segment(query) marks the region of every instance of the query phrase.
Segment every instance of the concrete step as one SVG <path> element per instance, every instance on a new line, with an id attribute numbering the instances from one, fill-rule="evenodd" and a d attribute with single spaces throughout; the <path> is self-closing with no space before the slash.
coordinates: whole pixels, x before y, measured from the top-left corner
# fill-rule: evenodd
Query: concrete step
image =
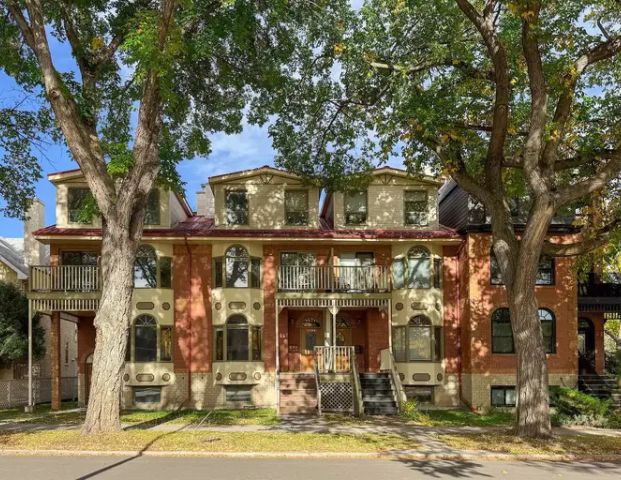
<path id="1" fill-rule="evenodd" d="M 318 412 L 316 408 L 298 406 L 290 407 L 285 406 L 285 407 L 281 406 L 279 413 L 281 415 L 316 415 Z"/>

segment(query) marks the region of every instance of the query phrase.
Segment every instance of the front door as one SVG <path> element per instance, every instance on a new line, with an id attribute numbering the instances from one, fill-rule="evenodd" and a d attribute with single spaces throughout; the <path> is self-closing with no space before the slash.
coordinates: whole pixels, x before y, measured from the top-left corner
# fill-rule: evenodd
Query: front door
<path id="1" fill-rule="evenodd" d="M 595 336 L 593 324 L 588 318 L 580 318 L 578 322 L 578 330 L 577 334 L 578 346 L 578 364 L 579 374 L 590 374 L 595 373 Z"/>
<path id="2" fill-rule="evenodd" d="M 314 371 L 314 348 L 317 346 L 324 346 L 323 337 L 324 339 L 322 320 L 315 318 L 311 318 L 307 319 L 303 319 L 300 330 L 300 370 L 304 372 Z"/>

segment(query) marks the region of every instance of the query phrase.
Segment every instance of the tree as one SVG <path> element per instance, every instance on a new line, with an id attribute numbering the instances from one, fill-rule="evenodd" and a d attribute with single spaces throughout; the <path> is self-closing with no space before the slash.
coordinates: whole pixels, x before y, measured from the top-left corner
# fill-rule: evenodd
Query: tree
<path id="1" fill-rule="evenodd" d="M 8 363 L 25 358 L 28 352 L 28 301 L 24 294 L 13 284 L 0 281 L 0 363 Z M 33 320 L 33 355 L 39 359 L 45 352 L 44 339 L 44 331 L 38 324 L 38 317 Z"/>
<path id="2" fill-rule="evenodd" d="M 550 437 L 546 358 L 535 298 L 535 284 L 540 254 L 575 255 L 608 241 L 620 224 L 618 188 L 621 165 L 621 132 L 619 121 L 621 98 L 621 43 L 618 2 L 611 1 L 470 1 L 367 0 L 353 23 L 347 25 L 343 43 L 335 45 L 341 64 L 339 77 L 318 87 L 310 82 L 300 82 L 299 95 L 290 97 L 288 110 L 270 130 L 280 154 L 279 164 L 310 177 L 324 177 L 330 185 L 338 185 L 344 171 L 363 171 L 398 154 L 410 171 L 449 174 L 463 188 L 480 201 L 491 216 L 492 241 L 506 287 L 517 356 L 517 433 L 529 437 Z M 551 243 L 547 234 L 553 217 L 587 207 L 588 198 L 598 191 L 608 199 L 599 226 L 585 225 L 582 236 L 562 245 Z M 522 197 L 527 203 L 523 228 L 516 232 L 510 206 L 514 197 Z"/>
<path id="3" fill-rule="evenodd" d="M 221 0 L 207 1 L 100 1 L 84 2 L 24 0 L 3 1 L 0 36 L 1 66 L 25 91 L 42 97 L 44 110 L 48 106 L 71 156 L 82 170 L 102 219 L 101 271 L 102 285 L 100 304 L 94 321 L 96 336 L 91 389 L 83 433 L 93 433 L 120 430 L 119 400 L 127 337 L 134 262 L 141 236 L 148 194 L 156 184 L 181 188 L 175 165 L 180 159 L 209 154 L 209 135 L 214 132 L 239 132 L 245 115 L 252 123 L 264 123 L 281 97 L 286 82 L 307 68 L 311 52 L 335 41 L 334 17 L 346 2 L 313 2 Z M 50 44 L 51 36 L 70 50 L 77 72 L 58 71 Z"/>

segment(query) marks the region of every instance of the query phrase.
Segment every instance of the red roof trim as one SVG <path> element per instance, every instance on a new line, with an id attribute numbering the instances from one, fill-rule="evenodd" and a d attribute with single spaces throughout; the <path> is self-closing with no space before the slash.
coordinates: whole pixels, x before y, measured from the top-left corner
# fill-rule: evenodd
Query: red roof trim
<path id="1" fill-rule="evenodd" d="M 209 237 L 213 238 L 232 237 L 326 239 L 460 239 L 461 235 L 454 230 L 444 227 L 434 230 L 385 230 L 381 229 L 363 230 L 331 230 L 326 228 L 314 229 L 293 229 L 271 230 L 237 229 L 221 229 L 213 227 L 213 218 L 194 217 L 169 229 L 145 229 L 142 237 L 166 237 L 170 238 L 181 237 Z M 54 225 L 34 231 L 34 237 L 49 236 L 74 236 L 97 237 L 101 236 L 101 228 L 59 228 Z"/>

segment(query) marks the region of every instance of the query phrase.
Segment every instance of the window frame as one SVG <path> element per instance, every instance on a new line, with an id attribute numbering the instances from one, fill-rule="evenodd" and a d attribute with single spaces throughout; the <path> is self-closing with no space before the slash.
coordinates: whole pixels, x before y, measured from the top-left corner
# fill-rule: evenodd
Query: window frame
<path id="1" fill-rule="evenodd" d="M 409 226 L 429 226 L 429 194 L 427 190 L 422 190 L 418 189 L 416 190 L 404 190 L 403 195 L 404 225 Z M 424 210 L 418 211 L 412 211 L 407 208 L 408 203 L 417 203 L 421 200 L 408 200 L 408 194 L 423 194 L 425 197 L 425 206 Z M 409 221 L 409 213 L 416 213 L 424 215 L 424 221 L 412 222 Z"/>
<path id="2" fill-rule="evenodd" d="M 250 207 L 248 195 L 248 191 L 245 189 L 226 189 L 224 193 L 224 213 L 227 225 L 237 225 L 248 226 L 250 223 Z M 245 222 L 236 221 L 234 222 L 231 221 L 231 214 L 236 216 L 244 210 L 238 209 L 231 210 L 229 203 L 229 196 L 234 194 L 244 194 L 245 210 Z"/>
<path id="3" fill-rule="evenodd" d="M 539 260 L 537 273 L 536 286 L 554 286 L 556 279 L 556 264 L 555 257 L 548 255 L 542 255 Z M 550 278 L 549 282 L 545 282 L 541 277 L 542 273 L 542 264 L 548 260 L 550 264 L 549 269 L 549 274 Z M 543 270 L 545 273 L 548 269 Z"/>
<path id="4" fill-rule="evenodd" d="M 490 318 L 491 330 L 491 348 L 492 354 L 501 354 L 511 355 L 515 354 L 515 344 L 513 338 L 513 334 L 509 310 L 507 307 L 500 307 L 495 309 L 492 313 Z M 498 351 L 495 347 L 494 337 L 498 337 L 503 338 L 511 338 L 511 351 Z M 495 322 L 500 321 L 498 320 L 508 321 L 509 328 L 511 332 L 511 336 L 505 335 L 500 336 L 495 334 L 495 327 L 494 329 Z M 506 318 L 495 318 L 497 314 L 500 315 L 502 314 L 498 312 L 506 313 Z"/>
<path id="5" fill-rule="evenodd" d="M 290 226 L 308 226 L 310 223 L 310 207 L 309 209 L 310 201 L 310 197 L 308 189 L 286 189 L 284 196 L 284 215 L 285 225 Z M 303 194 L 305 198 L 305 202 L 306 206 L 304 210 L 296 210 L 292 211 L 288 210 L 288 196 L 293 194 Z M 293 222 L 289 221 L 289 213 L 300 214 L 305 214 L 305 219 L 302 223 Z"/>
<path id="6" fill-rule="evenodd" d="M 161 225 L 161 197 L 159 188 L 153 188 L 149 193 L 147 199 L 147 203 L 145 211 L 144 225 L 151 226 L 156 226 Z M 154 206 L 150 203 L 155 200 L 155 208 L 153 212 L 149 210 Z M 150 218 L 150 215 L 153 215 L 153 218 Z"/>
<path id="7" fill-rule="evenodd" d="M 260 362 L 263 360 L 263 327 L 260 325 L 251 324 L 246 316 L 242 314 L 236 313 L 228 316 L 224 324 L 214 326 L 213 355 L 213 362 L 231 363 Z M 229 360 L 229 352 L 228 344 L 229 330 L 247 330 L 247 358 L 238 360 Z M 237 317 L 243 319 L 245 323 L 230 323 L 230 321 Z M 258 346 L 258 356 L 255 356 L 255 346 Z M 255 344 L 256 338 L 258 340 Z"/>
<path id="8" fill-rule="evenodd" d="M 239 289 L 243 288 L 258 289 L 262 288 L 262 258 L 251 256 L 247 248 L 240 244 L 233 244 L 228 246 L 223 255 L 218 257 L 214 257 L 212 263 L 212 288 L 230 288 Z M 242 286 L 237 286 L 229 284 L 227 274 L 227 259 L 243 259 L 247 258 L 246 284 Z M 240 248 L 245 251 L 246 257 L 235 255 L 228 256 L 228 253 L 234 248 Z"/>
<path id="9" fill-rule="evenodd" d="M 442 327 L 434 324 L 428 316 L 422 314 L 418 314 L 411 317 L 406 325 L 402 325 L 392 326 L 392 352 L 396 363 L 438 363 L 442 361 L 443 347 L 443 341 L 442 336 L 443 332 Z M 417 328 L 421 329 L 424 328 L 429 331 L 429 350 L 430 354 L 428 359 L 410 357 L 410 337 L 412 330 Z M 400 338 L 403 343 L 402 347 L 403 355 L 398 355 L 396 349 L 397 343 L 395 339 Z M 427 323 L 424 325 L 418 325 L 414 323 L 418 319 Z"/>
<path id="10" fill-rule="evenodd" d="M 538 316 L 539 320 L 542 325 L 542 334 L 543 336 L 545 353 L 548 355 L 553 355 L 557 353 L 556 346 L 556 317 L 553 311 L 548 308 L 542 307 L 538 309 Z M 551 336 L 546 336 L 543 330 L 543 322 L 551 322 Z M 542 313 L 544 312 L 549 315 L 550 319 L 542 319 Z"/>
<path id="11" fill-rule="evenodd" d="M 148 289 L 172 289 L 173 276 L 172 257 L 166 256 L 158 256 L 156 249 L 152 245 L 144 243 L 140 245 L 136 254 L 136 259 L 133 268 L 133 288 L 141 290 Z M 140 256 L 140 250 L 145 251 L 149 249 L 155 261 L 155 286 L 148 285 L 144 286 L 136 286 L 136 269 L 138 260 Z"/>
<path id="12" fill-rule="evenodd" d="M 141 313 L 134 318 L 131 325 L 128 340 L 126 359 L 126 361 L 133 363 L 145 364 L 148 363 L 171 363 L 173 360 L 174 330 L 173 325 L 162 325 L 155 316 L 147 313 Z M 136 321 L 142 317 L 149 318 L 155 322 L 155 328 L 156 332 L 155 343 L 156 355 L 155 360 L 136 360 L 136 330 Z M 168 359 L 162 359 L 162 330 L 169 331 L 170 333 L 170 349 Z"/>
<path id="13" fill-rule="evenodd" d="M 536 286 L 554 286 L 556 278 L 556 264 L 555 257 L 547 255 L 542 255 L 539 260 L 536 284 Z M 489 262 L 490 260 L 489 269 L 489 284 L 495 286 L 505 286 L 497 259 L 492 247 L 490 250 Z M 550 281 L 549 283 L 540 281 L 540 277 L 542 270 L 542 263 L 549 259 L 550 265 L 549 269 Z"/>
<path id="14" fill-rule="evenodd" d="M 368 209 L 368 189 L 358 190 L 348 191 L 343 194 L 343 210 L 345 222 L 345 225 L 352 226 L 362 226 L 367 225 L 369 212 Z M 350 215 L 360 214 L 363 212 L 358 212 L 348 211 L 348 203 L 347 198 L 353 195 L 364 195 L 364 217 L 363 221 L 353 222 L 350 221 Z"/>
<path id="15" fill-rule="evenodd" d="M 492 385 L 490 388 L 490 403 L 491 407 L 498 408 L 512 408 L 517 406 L 516 387 L 512 385 Z M 494 402 L 494 391 L 503 391 L 503 404 L 498 404 Z M 511 391 L 513 392 L 514 403 L 507 403 L 507 393 Z"/>
<path id="16" fill-rule="evenodd" d="M 67 223 L 77 225 L 88 225 L 93 223 L 93 216 L 87 221 L 81 221 L 71 216 L 77 212 L 79 216 L 79 210 L 83 207 L 82 203 L 78 208 L 72 208 L 72 196 L 75 192 L 80 191 L 85 192 L 85 194 L 80 201 L 83 202 L 88 199 L 89 195 L 92 199 L 92 194 L 88 186 L 69 186 L 67 189 Z"/>
<path id="17" fill-rule="evenodd" d="M 162 388 L 159 386 L 148 386 L 132 386 L 132 400 L 134 404 L 155 405 L 161 405 L 161 394 Z M 142 390 L 150 390 L 157 391 L 157 401 L 147 401 L 149 402 L 141 401 L 136 401 L 136 392 Z"/>

